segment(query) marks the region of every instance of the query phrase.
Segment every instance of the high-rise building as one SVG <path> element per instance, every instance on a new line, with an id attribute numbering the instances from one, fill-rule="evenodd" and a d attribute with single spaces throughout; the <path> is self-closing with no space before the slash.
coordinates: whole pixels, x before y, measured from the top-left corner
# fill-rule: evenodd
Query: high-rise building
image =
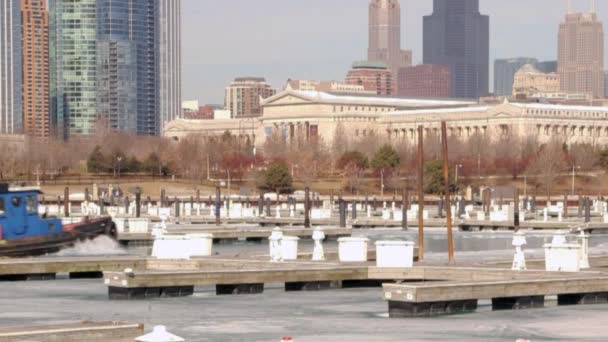
<path id="1" fill-rule="evenodd" d="M 22 120 L 23 116 L 22 93 L 23 89 L 22 70 L 22 40 L 20 0 L 0 0 L 0 134 L 17 134 L 22 132 L 23 126 Z"/>
<path id="2" fill-rule="evenodd" d="M 556 73 L 558 69 L 558 62 L 556 61 L 543 61 L 535 64 L 535 67 L 540 71 L 546 73 Z"/>
<path id="3" fill-rule="evenodd" d="M 604 61 L 604 36 L 603 25 L 595 11 L 595 6 L 592 6 L 590 13 L 586 14 L 580 13 L 572 13 L 571 8 L 560 25 L 559 30 L 558 71 L 561 77 L 561 91 L 576 93 L 586 93 L 598 97 L 604 97 L 604 77 L 603 73 Z"/>
<path id="4" fill-rule="evenodd" d="M 487 95 L 489 80 L 489 17 L 479 13 L 479 0 L 433 0 L 433 14 L 424 17 L 423 38 L 423 58 L 424 64 L 448 65 L 451 69 L 452 77 L 452 95 L 461 98 L 477 98 Z"/>
<path id="5" fill-rule="evenodd" d="M 273 89 L 270 84 L 268 84 L 264 78 L 254 77 L 244 77 L 242 78 L 236 78 L 225 90 L 225 108 L 231 112 L 232 119 L 233 118 L 259 116 L 262 115 L 262 110 L 260 104 L 260 98 L 267 98 L 274 95 L 277 89 Z"/>
<path id="6" fill-rule="evenodd" d="M 394 83 L 393 74 L 386 64 L 381 62 L 362 61 L 364 62 L 355 62 L 345 78 L 345 83 L 349 85 L 356 85 L 363 86 L 366 91 L 372 91 L 378 95 L 394 95 L 396 87 Z"/>
<path id="7" fill-rule="evenodd" d="M 445 98 L 451 96 L 451 74 L 449 66 L 435 65 L 419 65 L 415 66 L 402 68 L 399 71 L 398 89 L 397 94 L 401 97 L 430 98 Z"/>
<path id="8" fill-rule="evenodd" d="M 158 64 L 159 62 L 159 84 L 160 90 L 159 99 L 160 121 L 160 128 L 162 132 L 165 123 L 173 120 L 181 115 L 181 74 L 182 70 L 181 37 L 181 0 L 165 0 L 158 3 L 158 17 L 159 23 L 158 27 L 159 53 Z"/>
<path id="9" fill-rule="evenodd" d="M 544 73 L 540 71 L 532 64 L 527 64 L 523 66 L 515 73 L 512 91 L 512 95 L 517 96 L 523 95 L 528 96 L 539 93 L 548 94 L 560 92 L 560 76 L 556 73 Z"/>
<path id="10" fill-rule="evenodd" d="M 608 71 L 604 71 L 604 98 L 608 98 Z"/>
<path id="11" fill-rule="evenodd" d="M 289 79 L 287 83 L 289 87 L 293 90 L 310 91 L 316 91 L 337 94 L 375 94 L 375 91 L 370 91 L 366 90 L 362 85 L 355 85 L 334 81 L 323 81 L 301 80 L 293 80 Z"/>
<path id="12" fill-rule="evenodd" d="M 494 94 L 497 96 L 504 96 L 511 95 L 513 91 L 513 82 L 515 73 L 523 66 L 527 64 L 534 64 L 538 62 L 536 58 L 531 58 L 519 57 L 521 58 L 499 59 L 495 60 L 494 65 Z"/>
<path id="13" fill-rule="evenodd" d="M 52 119 L 59 128 L 59 133 L 65 137 L 75 134 L 91 134 L 96 121 L 103 118 L 110 128 L 145 135 L 158 135 L 163 131 L 163 124 L 181 114 L 181 0 L 50 0 L 51 24 L 51 107 Z"/>
<path id="14" fill-rule="evenodd" d="M 97 98 L 97 16 L 97 0 L 51 0 L 49 6 L 51 21 L 50 43 L 51 47 L 51 110 L 52 118 L 56 122 L 58 135 L 67 138 L 72 135 L 92 134 L 98 117 L 96 108 Z"/>
<path id="15" fill-rule="evenodd" d="M 23 48 L 23 119 L 24 133 L 31 136 L 42 137 L 48 137 L 51 132 L 49 93 L 49 20 L 46 0 L 21 0 Z"/>
<path id="16" fill-rule="evenodd" d="M 394 80 L 397 76 L 398 70 L 403 67 L 411 66 L 412 62 L 412 52 L 408 50 L 401 50 L 401 13 L 399 0 L 370 0 L 369 9 L 369 37 L 368 60 L 374 62 L 384 62 L 392 72 Z"/>
<path id="17" fill-rule="evenodd" d="M 111 128 L 144 135 L 159 135 L 157 102 L 158 86 L 156 67 L 156 46 L 155 39 L 156 21 L 155 0 L 97 0 L 97 112 L 100 117 L 104 117 Z"/>

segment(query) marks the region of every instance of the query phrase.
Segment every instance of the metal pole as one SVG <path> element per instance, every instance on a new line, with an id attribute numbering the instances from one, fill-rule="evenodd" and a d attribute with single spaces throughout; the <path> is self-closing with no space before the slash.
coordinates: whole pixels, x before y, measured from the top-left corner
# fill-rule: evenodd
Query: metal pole
<path id="1" fill-rule="evenodd" d="M 136 218 L 140 218 L 141 214 L 141 190 L 139 189 L 137 189 L 135 195 L 135 214 Z"/>
<path id="2" fill-rule="evenodd" d="M 304 224 L 305 228 L 310 228 L 310 191 L 309 187 L 306 187 L 305 190 L 304 210 Z"/>
<path id="3" fill-rule="evenodd" d="M 220 225 L 221 223 L 221 190 L 219 186 L 217 186 L 216 189 L 216 194 L 215 209 L 216 225 Z"/>
<path id="4" fill-rule="evenodd" d="M 520 225 L 520 221 L 519 202 L 519 190 L 516 188 L 514 192 L 514 230 L 518 232 Z"/>
<path id="5" fill-rule="evenodd" d="M 346 228 L 346 202 L 343 200 L 341 196 L 340 195 L 339 202 L 339 206 L 340 228 Z"/>
<path id="6" fill-rule="evenodd" d="M 409 193 L 406 187 L 403 189 L 402 206 L 402 229 L 407 231 L 408 227 L 407 212 L 408 209 Z"/>
<path id="7" fill-rule="evenodd" d="M 454 262 L 454 248 L 452 226 L 452 217 L 450 196 L 449 167 L 449 162 L 447 136 L 447 130 L 446 123 L 442 121 L 441 125 L 442 141 L 442 148 L 444 163 L 444 172 L 445 192 L 446 206 L 447 228 L 448 248 L 449 258 L 449 262 L 452 263 Z"/>
<path id="8" fill-rule="evenodd" d="M 418 204 L 419 208 L 418 219 L 418 255 L 419 261 L 423 261 L 424 257 L 424 220 L 423 216 L 424 212 L 424 197 L 423 180 L 424 158 L 423 151 L 424 153 L 423 144 L 423 126 L 419 126 L 418 129 Z"/>
<path id="9" fill-rule="evenodd" d="M 573 165 L 572 172 L 572 179 L 571 192 L 574 197 L 575 185 L 575 165 Z"/>
<path id="10" fill-rule="evenodd" d="M 69 200 L 69 187 L 65 187 L 64 192 L 64 216 L 66 217 L 70 217 L 69 206 L 70 201 Z"/>

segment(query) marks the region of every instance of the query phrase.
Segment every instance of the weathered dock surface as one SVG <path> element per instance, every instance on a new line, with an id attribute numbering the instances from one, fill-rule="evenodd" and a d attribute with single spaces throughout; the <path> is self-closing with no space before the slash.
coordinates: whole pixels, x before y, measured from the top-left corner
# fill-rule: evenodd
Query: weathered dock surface
<path id="1" fill-rule="evenodd" d="M 168 230 L 173 234 L 204 233 L 212 234 L 215 241 L 216 240 L 258 239 L 267 239 L 272 233 L 272 228 L 246 227 L 210 227 L 212 228 L 183 225 L 184 226 L 173 226 Z M 120 233 L 117 238 L 119 241 L 128 243 L 130 241 L 152 241 L 154 237 L 149 233 Z M 294 236 L 302 238 L 311 238 L 314 230 L 309 228 L 283 227 L 282 231 L 285 236 Z M 343 237 L 352 236 L 352 228 L 322 228 L 327 238 L 332 239 Z"/>
<path id="2" fill-rule="evenodd" d="M 88 322 L 79 322 L 51 325 L 12 327 L 0 327 L 0 342 L 22 342 L 26 341 L 35 342 L 78 342 L 82 341 L 95 342 L 131 342 L 137 337 L 143 334 L 144 329 L 142 324 L 138 324 L 115 322 Z"/>
<path id="3" fill-rule="evenodd" d="M 441 278 L 439 274 L 425 274 L 425 280 L 435 279 L 437 281 L 402 284 L 383 284 L 384 298 L 388 303 L 389 316 L 395 318 L 432 316 L 446 314 L 453 314 L 476 311 L 479 300 L 491 300 L 493 310 L 538 308 L 544 306 L 545 296 L 557 296 L 558 305 L 591 304 L 608 304 L 608 256 L 595 256 L 589 258 L 593 269 L 582 272 L 544 272 L 544 260 L 530 260 L 527 265 L 534 270 L 522 271 L 512 271 L 506 268 L 511 266 L 505 262 L 484 265 L 481 269 L 473 268 L 451 267 L 451 271 L 442 267 L 441 272 L 445 277 Z M 434 267 L 426 267 L 425 272 L 438 272 Z M 378 268 L 375 272 L 387 272 Z"/>
<path id="4" fill-rule="evenodd" d="M 9 259 L 0 259 L 0 280 L 17 280 L 54 279 L 57 273 L 68 273 L 71 278 L 101 278 L 102 272 L 114 270 L 123 270 L 127 268 L 136 269 L 145 269 L 147 266 L 145 257 L 135 257 L 131 256 L 109 257 L 69 257 L 47 258 Z"/>

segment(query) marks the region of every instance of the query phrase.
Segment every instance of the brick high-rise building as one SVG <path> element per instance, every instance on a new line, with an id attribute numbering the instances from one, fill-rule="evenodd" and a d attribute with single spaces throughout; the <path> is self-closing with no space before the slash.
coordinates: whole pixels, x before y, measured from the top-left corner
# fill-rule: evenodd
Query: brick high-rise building
<path id="1" fill-rule="evenodd" d="M 401 68 L 398 75 L 398 96 L 403 97 L 428 98 L 445 98 L 451 96 L 451 74 L 449 66 L 437 65 L 418 65 L 416 66 Z"/>
<path id="2" fill-rule="evenodd" d="M 411 66 L 412 62 L 412 52 L 408 50 L 401 50 L 401 13 L 399 0 L 370 0 L 369 9 L 369 37 L 368 60 L 375 62 L 384 62 L 393 73 L 393 78 L 396 78 L 399 69 L 403 67 Z"/>
<path id="3" fill-rule="evenodd" d="M 489 17 L 479 13 L 479 0 L 433 0 L 433 14 L 424 17 L 423 32 L 423 64 L 449 65 L 451 69 L 452 77 L 452 95 L 456 97 L 476 99 L 487 95 L 489 88 Z"/>
<path id="4" fill-rule="evenodd" d="M 24 133 L 31 136 L 48 137 L 51 132 L 49 92 L 49 18 L 46 0 L 21 0 L 23 48 L 23 117 Z"/>
<path id="5" fill-rule="evenodd" d="M 262 110 L 260 106 L 260 98 L 267 98 L 274 95 L 277 89 L 273 89 L 270 84 L 268 84 L 264 78 L 252 77 L 245 77 L 241 78 L 236 78 L 225 90 L 225 108 L 230 111 L 233 118 L 244 117 L 259 116 L 262 114 Z"/>
<path id="6" fill-rule="evenodd" d="M 595 11 L 594 1 L 589 14 L 577 13 L 572 13 L 571 6 L 559 28 L 558 69 L 561 79 L 561 90 L 570 93 L 586 93 L 598 97 L 604 97 L 604 36 L 603 25 Z"/>
<path id="7" fill-rule="evenodd" d="M 363 86 L 366 91 L 373 91 L 378 95 L 395 95 L 395 86 L 392 73 L 385 63 L 365 61 L 366 62 L 355 62 L 346 77 L 345 82 L 346 84 Z"/>

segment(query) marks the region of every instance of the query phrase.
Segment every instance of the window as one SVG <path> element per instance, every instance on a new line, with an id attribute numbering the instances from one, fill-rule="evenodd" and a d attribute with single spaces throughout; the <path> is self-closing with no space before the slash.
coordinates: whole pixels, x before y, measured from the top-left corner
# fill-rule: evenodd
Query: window
<path id="1" fill-rule="evenodd" d="M 0 216 L 4 215 L 5 213 L 5 203 L 4 198 L 0 198 Z"/>
<path id="2" fill-rule="evenodd" d="M 21 199 L 22 198 L 14 196 L 16 197 L 12 197 L 11 201 L 13 206 L 15 207 L 19 207 L 21 203 Z"/>
<path id="3" fill-rule="evenodd" d="M 36 197 L 33 195 L 28 195 L 26 198 L 26 209 L 28 213 L 37 213 Z"/>

